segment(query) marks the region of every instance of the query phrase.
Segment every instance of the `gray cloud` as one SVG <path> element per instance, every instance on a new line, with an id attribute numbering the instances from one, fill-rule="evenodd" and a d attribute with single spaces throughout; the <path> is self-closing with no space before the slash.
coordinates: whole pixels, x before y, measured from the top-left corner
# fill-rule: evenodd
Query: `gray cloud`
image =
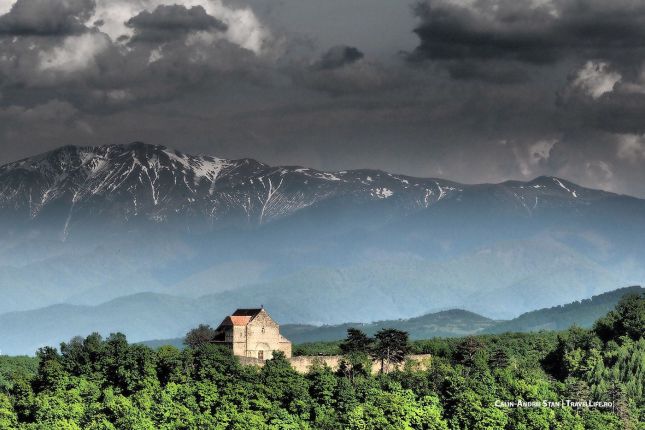
<path id="1" fill-rule="evenodd" d="M 354 47 L 348 46 L 334 46 L 324 53 L 320 61 L 316 63 L 316 67 L 323 69 L 336 69 L 353 63 L 364 57 L 364 55 L 361 51 Z"/>
<path id="2" fill-rule="evenodd" d="M 497 2 L 485 1 L 478 4 L 481 12 L 449 2 L 421 3 L 415 11 L 423 22 L 415 31 L 421 42 L 414 52 L 414 58 L 421 59 L 426 58 L 438 60 L 475 59 L 515 60 L 533 63 L 548 63 L 558 58 L 561 45 L 552 40 L 554 36 L 551 29 L 554 20 L 545 8 L 517 10 L 513 5 L 505 4 L 500 8 Z"/>
<path id="3" fill-rule="evenodd" d="M 413 61 L 433 60 L 446 62 L 453 76 L 457 78 L 476 78 L 480 75 L 489 80 L 491 73 L 479 74 L 476 69 L 486 70 L 491 62 L 493 68 L 499 69 L 499 81 L 517 81 L 520 66 L 546 66 L 556 62 L 578 58 L 583 59 L 596 58 L 605 59 L 629 68 L 633 65 L 634 55 L 642 56 L 645 52 L 645 4 L 628 0 L 602 1 L 555 0 L 547 2 L 515 1 L 511 0 L 480 0 L 469 6 L 451 1 L 434 0 L 419 4 L 415 10 L 422 23 L 414 30 L 421 42 L 409 57 Z M 508 66 L 509 61 L 519 63 Z M 469 73 L 463 73 L 463 69 L 469 69 Z"/>
<path id="4" fill-rule="evenodd" d="M 97 0 L 97 5 L 79 0 L 20 0 L 10 12 L 0 17 L 5 32 L 0 36 L 0 163 L 65 144 L 110 144 L 141 140 L 195 152 L 234 158 L 250 156 L 274 164 L 301 164 L 323 169 L 377 168 L 420 176 L 438 176 L 465 182 L 491 182 L 553 174 L 585 185 L 645 196 L 645 142 L 644 5 L 630 0 L 601 1 L 597 0 L 436 0 L 412 13 L 411 3 L 376 0 L 330 0 L 323 5 L 314 0 L 287 0 L 271 3 L 255 0 Z M 17 9 L 34 11 L 19 32 Z"/>
<path id="5" fill-rule="evenodd" d="M 192 31 L 208 31 L 212 30 L 223 31 L 227 30 L 227 25 L 214 17 L 206 13 L 205 9 L 200 6 L 196 6 L 189 8 L 179 5 L 160 5 L 152 12 L 144 11 L 129 19 L 125 24 L 129 27 L 134 28 L 136 32 L 133 41 L 146 41 L 161 42 L 175 39 L 184 35 Z"/>
<path id="6" fill-rule="evenodd" d="M 91 17 L 95 7 L 95 0 L 69 0 L 63 1 L 41 0 L 18 0 L 12 7 L 10 12 L 0 17 L 0 34 L 21 35 L 55 36 L 72 34 L 82 32 L 86 30 L 84 23 Z"/>
<path id="7" fill-rule="evenodd" d="M 486 82 L 498 84 L 515 84 L 524 82 L 530 80 L 530 74 L 525 68 L 512 62 L 505 61 L 483 62 L 466 60 L 462 61 L 456 61 L 446 65 L 451 77 L 458 80 L 478 79 Z"/>
<path id="8" fill-rule="evenodd" d="M 475 10 L 448 2 L 422 3 L 416 10 L 423 23 L 415 31 L 422 41 L 416 54 L 438 59 L 471 58 L 513 59 L 530 63 L 550 63 L 572 53 L 582 53 L 587 55 L 616 57 L 621 50 L 642 49 L 645 32 L 645 4 L 626 0 L 617 0 L 613 2 L 564 0 L 536 4 L 526 1 L 521 2 L 506 0 L 483 0 L 477 2 Z"/>

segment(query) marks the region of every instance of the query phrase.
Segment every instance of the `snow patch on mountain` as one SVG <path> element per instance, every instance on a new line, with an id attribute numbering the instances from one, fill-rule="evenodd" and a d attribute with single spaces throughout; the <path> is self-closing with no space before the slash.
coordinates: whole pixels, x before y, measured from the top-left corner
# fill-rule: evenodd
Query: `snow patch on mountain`
<path id="1" fill-rule="evenodd" d="M 144 219 L 156 224 L 176 220 L 183 224 L 188 219 L 214 226 L 221 222 L 249 225 L 261 225 L 284 218 L 303 210 L 332 201 L 337 205 L 358 205 L 369 202 L 393 202 L 402 213 L 426 209 L 450 197 L 458 201 L 473 187 L 439 179 L 425 179 L 396 175 L 376 170 L 353 170 L 326 172 L 299 166 L 272 167 L 250 159 L 230 160 L 204 155 L 189 155 L 161 146 L 134 143 L 127 145 L 88 147 L 67 146 L 44 154 L 0 166 L 0 220 L 7 217 L 22 217 L 33 222 L 43 218 L 60 227 L 62 236 L 67 237 L 81 219 L 126 223 L 134 219 Z M 556 178 L 542 177 L 527 183 L 511 182 L 512 195 L 522 207 L 531 212 L 546 204 L 552 196 L 562 197 L 562 190 L 573 201 L 584 202 L 588 192 Z"/>

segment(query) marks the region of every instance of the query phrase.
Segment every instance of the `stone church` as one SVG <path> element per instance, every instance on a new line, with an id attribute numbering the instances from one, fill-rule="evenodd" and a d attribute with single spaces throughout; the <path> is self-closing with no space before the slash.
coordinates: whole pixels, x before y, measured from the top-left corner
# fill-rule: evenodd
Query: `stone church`
<path id="1" fill-rule="evenodd" d="M 292 354 L 292 343 L 280 334 L 279 326 L 262 307 L 257 309 L 238 309 L 231 315 L 225 318 L 216 330 L 215 342 L 225 345 L 232 349 L 234 355 L 236 356 L 266 360 L 271 359 L 274 351 L 282 351 L 288 359 Z"/>

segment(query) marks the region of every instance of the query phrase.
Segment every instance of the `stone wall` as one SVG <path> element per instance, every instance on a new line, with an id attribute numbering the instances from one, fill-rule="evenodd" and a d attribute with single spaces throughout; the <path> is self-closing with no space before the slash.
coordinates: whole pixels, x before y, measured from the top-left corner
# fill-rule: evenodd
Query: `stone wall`
<path id="1" fill-rule="evenodd" d="M 226 334 L 227 340 L 231 339 L 230 341 L 232 346 L 233 354 L 239 356 L 246 356 L 247 354 L 246 332 L 246 328 L 243 326 L 234 326 L 227 330 Z"/>
<path id="2" fill-rule="evenodd" d="M 292 356 L 292 343 L 282 336 L 280 336 L 281 339 L 279 343 L 278 350 L 283 352 L 287 358 L 291 358 Z"/>
<path id="3" fill-rule="evenodd" d="M 237 357 L 242 365 L 261 367 L 263 367 L 265 363 L 265 360 L 261 360 L 257 358 L 251 357 Z"/>
<path id="4" fill-rule="evenodd" d="M 314 364 L 326 365 L 333 370 L 337 370 L 343 357 L 338 356 L 299 356 L 290 358 L 289 361 L 292 367 L 299 373 L 307 373 Z M 431 354 L 422 354 L 418 355 L 410 355 L 406 358 L 406 362 L 397 367 L 402 368 L 405 366 L 412 366 L 419 370 L 426 370 L 430 367 L 431 359 Z M 265 361 L 249 357 L 238 357 L 242 365 L 251 365 L 260 367 L 264 367 Z M 374 361 L 372 367 L 372 373 L 375 374 L 380 371 L 380 362 Z M 386 371 L 394 370 L 394 366 L 389 366 Z"/>
<path id="5" fill-rule="evenodd" d="M 326 365 L 332 369 L 337 370 L 340 364 L 342 357 L 340 356 L 296 356 L 298 357 L 293 357 L 289 360 L 292 366 L 297 372 L 302 373 L 307 373 L 311 367 L 315 364 Z"/>

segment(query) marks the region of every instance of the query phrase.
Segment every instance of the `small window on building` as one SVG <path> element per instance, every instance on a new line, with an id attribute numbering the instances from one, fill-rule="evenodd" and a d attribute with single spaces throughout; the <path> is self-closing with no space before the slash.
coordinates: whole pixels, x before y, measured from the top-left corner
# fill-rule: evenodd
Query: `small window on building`
<path id="1" fill-rule="evenodd" d="M 263 335 L 265 332 L 265 327 L 262 327 L 261 331 Z"/>

